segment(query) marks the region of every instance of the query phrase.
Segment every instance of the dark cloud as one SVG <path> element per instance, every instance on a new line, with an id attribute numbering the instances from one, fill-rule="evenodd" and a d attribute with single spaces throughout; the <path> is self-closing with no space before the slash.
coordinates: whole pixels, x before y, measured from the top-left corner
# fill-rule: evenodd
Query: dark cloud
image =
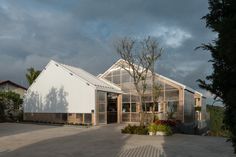
<path id="1" fill-rule="evenodd" d="M 208 11 L 208 5 L 206 0 L 181 0 L 177 1 L 167 0 L 155 0 L 151 1 L 137 0 L 114 1 L 108 0 L 93 1 L 91 0 L 73 0 L 69 1 L 59 0 L 24 0 L 20 1 L 4 0 L 0 4 L 0 23 L 1 27 L 0 32 L 0 79 L 10 79 L 19 83 L 26 85 L 25 74 L 27 68 L 32 66 L 39 69 L 46 65 L 51 58 L 62 62 L 68 64 L 81 67 L 90 72 L 96 74 L 103 72 L 113 63 L 118 59 L 113 44 L 119 38 L 125 36 L 132 36 L 140 38 L 150 35 L 156 37 L 165 51 L 157 66 L 157 70 L 162 74 L 185 84 L 191 87 L 198 89 L 196 81 L 199 78 L 203 78 L 211 72 L 211 66 L 207 62 L 210 58 L 209 54 L 201 50 L 195 51 L 194 49 L 202 43 L 211 41 L 215 37 L 213 33 L 206 29 L 204 23 L 201 19 Z"/>

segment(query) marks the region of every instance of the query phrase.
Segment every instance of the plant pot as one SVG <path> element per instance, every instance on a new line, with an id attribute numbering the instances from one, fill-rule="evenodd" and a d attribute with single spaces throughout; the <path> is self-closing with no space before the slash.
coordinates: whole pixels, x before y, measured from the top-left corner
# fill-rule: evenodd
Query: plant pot
<path id="1" fill-rule="evenodd" d="M 161 131 L 157 131 L 156 134 L 157 135 L 161 136 L 165 136 L 166 134 L 166 133 Z"/>
<path id="2" fill-rule="evenodd" d="M 150 137 L 151 136 L 155 135 L 155 133 L 153 132 L 149 132 Z"/>

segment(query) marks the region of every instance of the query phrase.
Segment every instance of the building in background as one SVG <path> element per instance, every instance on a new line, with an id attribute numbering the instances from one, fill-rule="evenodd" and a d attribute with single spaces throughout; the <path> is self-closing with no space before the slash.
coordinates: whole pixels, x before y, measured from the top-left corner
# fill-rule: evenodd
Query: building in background
<path id="1" fill-rule="evenodd" d="M 111 123 L 132 122 L 139 122 L 141 109 L 138 100 L 139 98 L 133 84 L 132 78 L 130 76 L 121 66 L 127 63 L 123 60 L 118 60 L 115 64 L 110 67 L 107 71 L 97 77 L 79 68 L 74 67 L 62 64 L 51 60 L 42 72 L 28 90 L 24 102 L 24 119 L 32 121 L 54 122 L 65 123 L 91 123 L 95 125 Z M 198 121 L 204 122 L 206 118 L 206 109 L 205 98 L 201 93 L 171 79 L 158 74 L 156 74 L 156 82 L 162 87 L 158 105 L 155 109 L 155 112 L 159 119 L 167 119 L 169 114 L 171 113 L 174 119 L 179 120 L 186 124 L 192 124 Z M 149 113 L 151 110 L 152 97 L 151 90 L 151 78 L 148 78 L 147 83 L 147 91 L 145 97 L 145 102 Z M 202 108 L 196 112 L 196 106 Z"/>
<path id="2" fill-rule="evenodd" d="M 6 81 L 0 81 L 0 91 L 7 92 L 12 91 L 10 92 L 14 92 L 20 95 L 22 99 L 23 97 L 26 92 L 27 88 L 24 87 L 20 85 L 9 80 L 4 80 Z"/>

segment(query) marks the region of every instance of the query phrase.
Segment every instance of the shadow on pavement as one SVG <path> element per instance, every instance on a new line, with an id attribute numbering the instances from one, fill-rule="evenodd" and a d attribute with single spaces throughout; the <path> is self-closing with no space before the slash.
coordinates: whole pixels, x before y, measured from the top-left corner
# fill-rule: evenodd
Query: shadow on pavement
<path id="1" fill-rule="evenodd" d="M 13 157 L 17 156 L 18 157 L 34 156 L 35 157 L 43 157 L 41 156 L 50 157 L 75 156 L 82 157 L 86 156 L 106 157 L 110 157 L 115 156 L 119 153 L 126 141 L 131 135 L 125 135 L 120 133 L 120 126 L 116 125 L 109 125 L 107 126 L 102 126 L 96 129 L 90 129 L 86 131 L 73 135 L 69 136 L 50 139 L 46 140 L 36 143 L 8 152 L 0 154 L 0 156 Z"/>
<path id="2" fill-rule="evenodd" d="M 35 123 L 34 124 L 28 123 L 0 123 L 0 137 L 8 136 L 23 133 L 35 131 L 42 130 L 46 129 L 59 127 L 60 126 L 52 125 L 39 124 Z"/>

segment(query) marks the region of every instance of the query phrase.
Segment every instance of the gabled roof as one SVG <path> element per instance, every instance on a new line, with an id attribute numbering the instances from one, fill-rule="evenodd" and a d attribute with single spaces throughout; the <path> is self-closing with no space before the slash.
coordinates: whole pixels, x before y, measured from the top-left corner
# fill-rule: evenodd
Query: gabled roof
<path id="1" fill-rule="evenodd" d="M 63 67 L 75 75 L 91 84 L 94 86 L 95 86 L 96 90 L 107 91 L 107 92 L 122 93 L 121 89 L 118 87 L 114 85 L 112 85 L 101 79 L 100 79 L 93 75 L 80 68 L 68 65 L 67 65 L 53 61 L 51 62 L 54 62 L 59 65 Z"/>
<path id="2" fill-rule="evenodd" d="M 162 75 L 156 73 L 157 76 L 165 80 L 172 82 L 172 83 L 177 85 L 183 88 L 184 89 L 194 93 L 196 93 L 202 96 L 203 96 L 203 94 L 187 86 L 172 79 L 166 77 Z M 126 63 L 126 61 L 122 59 L 120 59 L 112 65 L 109 69 L 102 74 L 99 74 L 98 77 L 102 78 L 104 76 L 108 73 L 114 68 L 117 66 L 119 66 L 121 64 Z"/>
<path id="3" fill-rule="evenodd" d="M 1 81 L 0 79 L 0 85 L 2 85 L 8 83 L 19 88 L 21 88 L 25 90 L 26 90 L 28 89 L 16 83 L 9 80 L 3 80 Z"/>

